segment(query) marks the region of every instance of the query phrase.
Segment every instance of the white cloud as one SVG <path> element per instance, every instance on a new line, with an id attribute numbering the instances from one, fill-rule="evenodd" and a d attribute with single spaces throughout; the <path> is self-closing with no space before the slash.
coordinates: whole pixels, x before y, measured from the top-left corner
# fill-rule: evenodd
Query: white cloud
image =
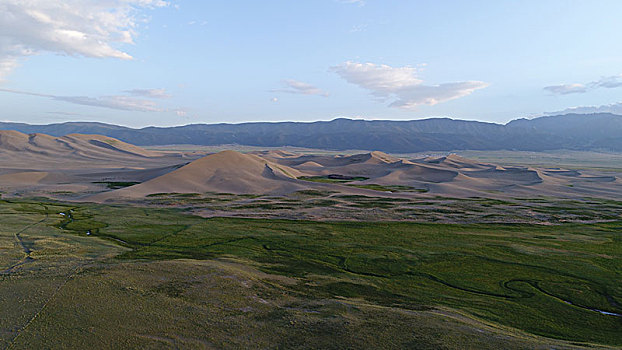
<path id="1" fill-rule="evenodd" d="M 348 61 L 343 64 L 331 68 L 343 78 L 349 82 L 369 90 L 380 95 L 387 95 L 401 89 L 418 85 L 424 81 L 416 77 L 417 69 L 412 67 L 400 67 L 396 68 L 386 65 L 378 65 L 371 63 L 359 63 Z"/>
<path id="2" fill-rule="evenodd" d="M 417 77 L 418 69 L 410 66 L 400 67 L 392 67 L 387 65 L 368 63 L 360 63 L 348 61 L 343 64 L 330 68 L 348 82 L 368 90 L 375 96 L 383 100 L 392 100 L 389 106 L 410 109 L 414 108 L 420 105 L 433 105 L 466 96 L 477 90 L 488 86 L 488 84 L 480 81 L 453 82 L 436 85 L 424 85 L 422 80 Z"/>
<path id="3" fill-rule="evenodd" d="M 368 26 L 367 24 L 363 24 L 361 25 L 357 25 L 353 26 L 350 30 L 350 33 L 357 33 L 362 32 L 366 30 Z"/>
<path id="4" fill-rule="evenodd" d="M 587 88 L 585 85 L 581 84 L 562 84 L 564 85 L 560 85 L 548 86 L 544 88 L 544 89 L 554 94 L 561 94 L 563 95 L 568 94 L 579 93 L 583 93 L 587 92 Z"/>
<path id="5" fill-rule="evenodd" d="M 81 96 L 63 96 L 59 95 L 43 94 L 11 89 L 4 89 L 0 88 L 0 92 L 5 92 L 17 94 L 26 95 L 49 98 L 50 99 L 79 105 L 83 105 L 104 108 L 119 110 L 146 112 L 163 112 L 168 110 L 159 107 L 154 101 L 130 96 L 119 95 L 95 97 Z"/>
<path id="6" fill-rule="evenodd" d="M 585 93 L 591 90 L 602 88 L 615 88 L 622 87 L 622 74 L 620 75 L 608 76 L 602 77 L 598 80 L 594 81 L 584 84 L 579 83 L 556 85 L 544 87 L 544 89 L 554 94 L 560 94 L 562 95 L 576 93 Z"/>
<path id="7" fill-rule="evenodd" d="M 55 100 L 62 101 L 80 105 L 99 107 L 120 110 L 147 112 L 159 112 L 164 110 L 157 107 L 156 103 L 150 100 L 141 99 L 127 96 L 108 96 L 98 97 L 76 96 L 49 96 Z"/>
<path id="8" fill-rule="evenodd" d="M 161 88 L 157 89 L 141 89 L 125 90 L 124 92 L 134 96 L 152 98 L 157 98 L 161 99 L 170 98 L 171 96 L 165 89 Z"/>
<path id="9" fill-rule="evenodd" d="M 580 114 L 605 113 L 610 113 L 615 114 L 622 115 L 622 102 L 618 102 L 620 103 L 616 103 L 598 106 L 581 106 L 568 108 L 564 110 L 560 111 L 546 113 L 546 115 L 557 115 L 573 113 Z"/>
<path id="10" fill-rule="evenodd" d="M 286 88 L 271 90 L 274 92 L 279 92 L 295 94 L 312 95 L 317 95 L 327 97 L 330 95 L 321 89 L 314 86 L 310 84 L 294 80 L 288 79 L 290 80 L 284 80 L 283 84 Z"/>
<path id="11" fill-rule="evenodd" d="M 18 66 L 18 62 L 17 58 L 9 56 L 5 57 L 0 56 L 0 81 L 2 81 L 3 77 L 7 75 L 14 69 Z"/>
<path id="12" fill-rule="evenodd" d="M 613 88 L 622 87 L 622 74 L 620 75 L 611 76 L 607 77 L 603 77 L 597 81 L 593 82 L 592 84 L 597 87 L 608 88 Z"/>
<path id="13" fill-rule="evenodd" d="M 467 81 L 465 82 L 448 83 L 429 86 L 425 85 L 418 85 L 402 89 L 396 94 L 397 100 L 390 104 L 391 107 L 397 107 L 411 109 L 421 105 L 433 105 L 470 95 L 470 94 L 479 89 L 485 88 L 489 84 L 478 81 Z"/>
<path id="14" fill-rule="evenodd" d="M 20 58 L 42 52 L 49 52 L 66 55 L 102 58 L 133 59 L 131 55 L 113 46 L 120 44 L 132 44 L 141 19 L 139 15 L 141 9 L 148 9 L 167 6 L 168 2 L 159 0 L 11 0 L 1 0 L 0 5 L 0 79 L 8 74 L 17 64 Z"/>
<path id="15" fill-rule="evenodd" d="M 346 4 L 355 4 L 359 6 L 363 6 L 365 5 L 365 1 L 363 0 L 337 0 L 338 2 Z"/>

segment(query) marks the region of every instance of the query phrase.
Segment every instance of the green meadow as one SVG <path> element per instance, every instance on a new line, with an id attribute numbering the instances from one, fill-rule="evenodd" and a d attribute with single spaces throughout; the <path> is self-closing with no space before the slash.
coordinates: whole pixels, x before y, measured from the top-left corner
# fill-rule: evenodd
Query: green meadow
<path id="1" fill-rule="evenodd" d="M 241 348 L 249 346 L 268 347 L 367 348 L 536 348 L 622 345 L 622 221 L 585 224 L 536 225 L 516 224 L 433 224 L 405 222 L 327 222 L 232 218 L 200 218 L 181 210 L 102 205 L 17 201 L 0 201 L 0 259 L 0 305 L 6 318 L 0 324 L 0 345 L 18 348 L 58 347 L 64 335 L 71 335 L 73 346 L 97 346 L 91 342 L 109 337 L 117 344 L 128 346 L 202 348 L 232 343 Z M 234 337 L 222 329 L 234 330 L 242 335 Z"/>

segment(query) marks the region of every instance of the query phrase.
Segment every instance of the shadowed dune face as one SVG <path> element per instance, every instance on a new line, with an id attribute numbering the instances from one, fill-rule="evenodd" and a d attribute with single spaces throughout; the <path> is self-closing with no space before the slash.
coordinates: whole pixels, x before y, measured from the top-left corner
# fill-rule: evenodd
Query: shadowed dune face
<path id="1" fill-rule="evenodd" d="M 0 184 L 25 185 L 51 184 L 72 183 L 78 181 L 78 178 L 60 173 L 55 173 L 32 171 L 28 172 L 17 172 L 0 175 Z"/>
<path id="2" fill-rule="evenodd" d="M 465 171 L 461 173 L 468 177 L 482 179 L 488 179 L 492 181 L 514 184 L 528 185 L 542 183 L 543 180 L 536 171 L 525 168 L 493 168 L 489 169 L 476 171 Z"/>
<path id="3" fill-rule="evenodd" d="M 434 168 L 416 164 L 415 164 L 400 168 L 377 180 L 384 184 L 395 183 L 399 185 L 407 185 L 412 183 L 413 181 L 420 182 L 439 183 L 452 181 L 455 177 L 459 175 L 459 172 L 453 170 Z"/>

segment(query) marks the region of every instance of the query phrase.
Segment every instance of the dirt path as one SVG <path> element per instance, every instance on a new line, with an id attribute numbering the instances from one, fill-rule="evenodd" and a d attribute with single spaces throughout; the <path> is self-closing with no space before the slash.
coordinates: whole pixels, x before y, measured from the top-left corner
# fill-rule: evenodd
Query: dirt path
<path id="1" fill-rule="evenodd" d="M 21 328 L 16 331 L 14 336 L 8 343 L 7 349 L 12 349 L 14 346 L 16 341 L 20 336 L 39 316 L 56 297 L 66 285 L 70 281 L 85 268 L 86 264 L 82 264 L 77 266 L 66 276 L 64 280 L 56 289 L 52 294 L 45 302 L 41 307 Z"/>
<path id="2" fill-rule="evenodd" d="M 20 261 L 5 269 L 0 271 L 0 275 L 9 275 L 13 273 L 16 269 L 35 260 L 31 256 L 32 251 L 25 242 L 21 235 L 23 233 L 27 230 L 40 224 L 46 221 L 49 217 L 48 210 L 47 206 L 42 205 L 45 210 L 45 214 L 44 218 L 34 223 L 28 225 L 17 232 L 14 235 L 16 241 L 25 255 Z"/>

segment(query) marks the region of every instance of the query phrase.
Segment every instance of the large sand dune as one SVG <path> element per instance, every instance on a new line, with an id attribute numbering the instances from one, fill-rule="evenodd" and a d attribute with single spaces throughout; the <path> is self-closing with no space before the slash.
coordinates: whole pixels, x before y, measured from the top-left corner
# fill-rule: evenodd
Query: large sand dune
<path id="1" fill-rule="evenodd" d="M 233 151 L 223 151 L 194 161 L 189 164 L 169 173 L 135 186 L 116 191 L 113 196 L 130 197 L 138 197 L 156 193 L 203 193 L 208 192 L 242 194 L 251 193 L 265 194 L 269 193 L 278 194 L 292 192 L 304 188 L 296 178 L 301 173 L 294 169 L 270 162 L 256 155 L 244 154 Z M 95 199 L 108 198 L 110 194 L 95 197 Z"/>
<path id="2" fill-rule="evenodd" d="M 149 152 L 140 148 L 109 137 L 97 135 L 87 135 L 73 134 L 61 137 L 57 137 L 41 134 L 31 134 L 29 135 L 13 131 L 0 131 L 0 150 L 2 153 L 13 152 L 22 152 L 46 155 L 59 155 L 78 154 L 88 157 L 92 157 L 100 155 L 117 156 L 123 154 L 133 156 L 154 156 L 153 152 Z"/>
<path id="3" fill-rule="evenodd" d="M 192 160 L 192 154 L 153 152 L 106 136 L 73 134 L 61 137 L 55 137 L 43 134 L 25 134 L 13 131 L 0 131 L 0 191 L 11 192 L 24 193 L 39 190 L 54 192 L 78 189 L 78 191 L 99 192 L 108 188 L 102 182 L 114 182 L 118 181 L 141 182 L 163 175 Z"/>

